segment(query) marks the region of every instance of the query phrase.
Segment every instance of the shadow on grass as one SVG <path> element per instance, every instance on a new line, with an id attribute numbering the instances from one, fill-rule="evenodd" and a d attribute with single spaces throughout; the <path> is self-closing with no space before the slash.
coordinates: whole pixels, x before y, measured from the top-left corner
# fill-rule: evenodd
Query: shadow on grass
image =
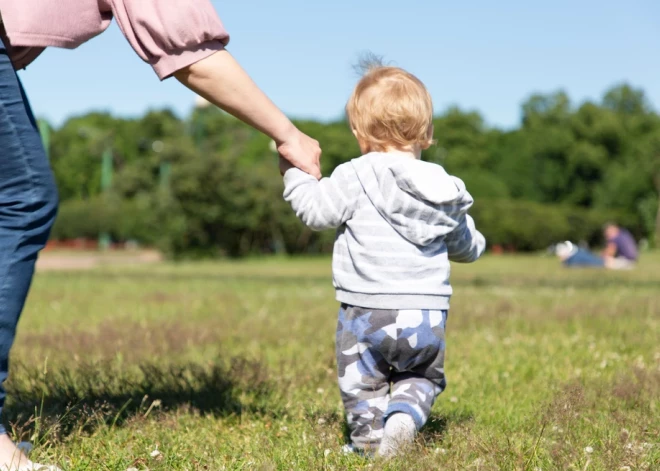
<path id="1" fill-rule="evenodd" d="M 566 289 L 570 288 L 582 290 L 598 290 L 610 288 L 627 288 L 631 289 L 654 288 L 658 287 L 659 279 L 649 279 L 614 277 L 608 277 L 601 273 L 594 273 L 594 276 L 581 278 L 571 277 L 562 278 L 523 276 L 511 276 L 501 277 L 479 276 L 471 278 L 459 278 L 452 281 L 452 285 L 457 286 L 479 288 L 494 288 L 502 286 L 521 288 L 535 288 Z"/>
<path id="2" fill-rule="evenodd" d="M 440 440 L 447 430 L 450 425 L 464 424 L 473 420 L 473 414 L 466 412 L 453 412 L 449 414 L 439 415 L 432 414 L 426 424 L 420 432 L 420 437 L 424 442 L 429 441 L 436 441 Z"/>
<path id="3" fill-rule="evenodd" d="M 33 434 L 38 427 L 40 433 L 47 432 L 49 441 L 62 439 L 73 432 L 90 432 L 102 425 L 120 426 L 129 420 L 145 418 L 163 411 L 174 411 L 183 409 L 204 415 L 225 416 L 247 413 L 274 414 L 273 385 L 267 370 L 261 362 L 235 358 L 228 361 L 220 361 L 205 365 L 190 363 L 179 365 L 142 364 L 127 371 L 110 362 L 82 364 L 72 368 L 62 368 L 47 372 L 19 365 L 12 367 L 12 380 L 8 385 L 9 403 L 5 409 L 5 417 L 17 435 Z"/>

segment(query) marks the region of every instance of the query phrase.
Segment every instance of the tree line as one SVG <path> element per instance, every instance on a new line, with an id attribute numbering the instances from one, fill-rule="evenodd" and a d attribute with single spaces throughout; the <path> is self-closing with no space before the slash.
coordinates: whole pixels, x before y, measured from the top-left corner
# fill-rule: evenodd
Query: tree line
<path id="1" fill-rule="evenodd" d="M 282 185 L 269 139 L 214 107 L 199 107 L 183 120 L 168 110 L 149 111 L 142 117 L 129 119 L 96 112 L 72 118 L 50 133 L 50 158 L 60 192 L 61 208 L 52 237 L 58 239 L 95 238 L 104 233 L 117 242 L 131 240 L 157 247 L 173 256 L 238 256 L 261 253 L 320 253 L 330 251 L 334 236 L 331 232 L 314 233 L 304 228 L 281 197 Z M 652 108 L 642 91 L 625 84 L 611 88 L 598 102 L 573 103 L 564 92 L 532 95 L 522 106 L 522 119 L 517 129 L 503 130 L 487 126 L 479 112 L 451 108 L 434 119 L 436 144 L 422 156 L 463 179 L 475 199 L 474 216 L 492 246 L 528 251 L 539 250 L 564 239 L 593 244 L 601 243 L 601 226 L 612 219 L 626 226 L 639 238 L 660 242 L 660 116 Z M 361 154 L 346 122 L 297 121 L 299 128 L 322 143 L 324 175 L 329 175 L 336 166 Z"/>

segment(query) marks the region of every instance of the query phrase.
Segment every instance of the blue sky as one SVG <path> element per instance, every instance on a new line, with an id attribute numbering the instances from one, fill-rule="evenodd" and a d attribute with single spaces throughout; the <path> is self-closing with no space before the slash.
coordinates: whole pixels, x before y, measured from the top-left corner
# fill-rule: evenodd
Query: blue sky
<path id="1" fill-rule="evenodd" d="M 660 107 L 660 3 L 656 0 L 619 1 L 593 0 L 543 2 L 474 0 L 469 2 L 451 2 L 444 0 L 339 0 L 323 2 L 316 0 L 230 0 L 213 2 L 232 38 L 229 48 L 258 83 L 289 116 L 304 118 L 331 119 L 339 117 L 357 77 L 351 67 L 361 51 L 370 50 L 418 75 L 430 89 L 438 113 L 452 105 L 480 111 L 490 125 L 508 128 L 519 124 L 521 103 L 533 92 L 567 91 L 574 102 L 600 98 L 609 86 L 625 81 L 644 89 L 656 110 Z M 195 96 L 172 79 L 160 83 L 150 67 L 141 62 L 115 26 L 75 51 L 49 49 L 21 75 L 36 113 L 59 125 L 69 116 L 92 110 L 107 110 L 122 116 L 135 116 L 150 108 L 170 107 L 182 116 L 189 112 Z"/>

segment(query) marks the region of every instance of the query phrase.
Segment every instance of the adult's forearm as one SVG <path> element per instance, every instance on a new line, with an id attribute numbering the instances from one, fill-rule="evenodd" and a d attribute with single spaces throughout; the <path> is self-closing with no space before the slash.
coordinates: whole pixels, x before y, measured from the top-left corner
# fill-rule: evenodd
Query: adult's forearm
<path id="1" fill-rule="evenodd" d="M 272 138 L 278 144 L 286 141 L 298 131 L 291 122 L 259 88 L 228 51 L 223 50 L 178 71 L 174 75 L 183 84 L 210 102 L 233 115 Z"/>
<path id="2" fill-rule="evenodd" d="M 320 161 L 321 150 L 317 141 L 300 132 L 257 86 L 239 64 L 226 50 L 221 50 L 202 60 L 180 70 L 174 74 L 179 81 L 212 103 L 237 117 L 248 124 L 264 133 L 274 140 L 280 155 L 294 166 L 317 178 L 321 178 Z"/>

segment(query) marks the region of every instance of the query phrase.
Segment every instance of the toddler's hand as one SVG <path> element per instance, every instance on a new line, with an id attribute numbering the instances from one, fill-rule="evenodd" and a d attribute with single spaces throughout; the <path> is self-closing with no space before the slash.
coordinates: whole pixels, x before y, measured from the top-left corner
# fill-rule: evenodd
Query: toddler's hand
<path id="1" fill-rule="evenodd" d="M 282 157 L 280 155 L 279 160 L 279 164 L 280 172 L 282 176 L 290 169 L 295 167 L 291 164 L 291 163 Z"/>

